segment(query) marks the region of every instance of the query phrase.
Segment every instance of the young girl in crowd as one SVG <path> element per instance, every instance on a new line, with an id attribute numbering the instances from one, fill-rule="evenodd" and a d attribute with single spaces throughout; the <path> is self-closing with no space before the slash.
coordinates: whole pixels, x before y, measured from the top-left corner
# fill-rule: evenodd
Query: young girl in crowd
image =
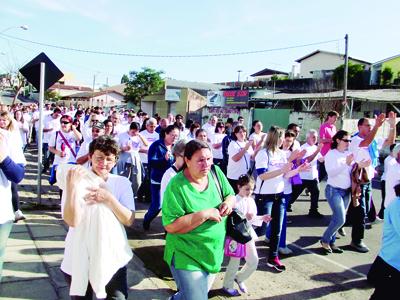
<path id="1" fill-rule="evenodd" d="M 227 267 L 223 284 L 223 290 L 231 296 L 236 296 L 240 295 L 239 291 L 233 288 L 234 280 L 238 285 L 240 290 L 244 293 L 248 292 L 247 288 L 244 282 L 252 275 L 257 268 L 258 264 L 258 256 L 255 244 L 257 236 L 253 228 L 252 228 L 252 240 L 246 243 L 246 249 L 245 264 L 239 272 L 238 271 L 240 263 L 240 258 L 230 257 L 229 263 Z M 270 215 L 257 216 L 257 208 L 253 198 L 251 196 L 254 189 L 254 179 L 245 174 L 238 177 L 237 187 L 239 192 L 236 196 L 235 208 L 243 214 L 251 224 L 256 226 L 263 222 L 269 222 L 271 219 Z"/>

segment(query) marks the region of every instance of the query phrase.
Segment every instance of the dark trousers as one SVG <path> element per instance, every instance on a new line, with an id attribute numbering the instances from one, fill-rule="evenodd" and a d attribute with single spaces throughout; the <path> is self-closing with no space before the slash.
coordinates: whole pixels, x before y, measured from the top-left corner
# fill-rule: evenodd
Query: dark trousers
<path id="1" fill-rule="evenodd" d="M 256 196 L 257 215 L 271 214 L 272 219 L 269 225 L 271 229 L 270 234 L 269 255 L 269 259 L 272 259 L 278 256 L 278 251 L 280 239 L 282 228 L 283 219 L 285 211 L 285 201 L 283 197 L 283 193 L 278 194 L 260 194 Z M 259 236 L 266 234 L 266 225 L 263 221 L 262 227 L 258 227 L 256 231 Z"/>
<path id="2" fill-rule="evenodd" d="M 384 202 L 386 194 L 385 185 L 385 180 L 381 180 L 381 198 L 382 198 L 380 210 L 378 215 L 379 217 L 379 218 L 383 219 L 384 217 L 384 211 L 385 209 Z"/>
<path id="3" fill-rule="evenodd" d="M 160 188 L 160 184 L 151 184 L 151 203 L 149 208 L 147 212 L 144 217 L 144 224 L 149 225 L 150 225 L 153 219 L 155 219 L 161 210 Z"/>
<path id="4" fill-rule="evenodd" d="M 107 299 L 120 300 L 124 300 L 128 298 L 127 272 L 126 266 L 119 269 L 114 275 L 106 286 Z M 93 290 L 89 282 L 85 296 L 69 296 L 73 300 L 92 300 L 93 296 Z M 71 276 L 65 273 L 63 273 L 67 282 L 70 287 L 71 284 Z"/>
<path id="5" fill-rule="evenodd" d="M 365 220 L 368 207 L 369 209 L 369 204 L 371 196 L 371 182 L 360 186 L 361 189 L 360 204 L 355 208 L 351 202 L 348 211 L 348 215 L 349 221 L 352 225 L 352 241 L 357 244 L 361 242 L 364 237 L 365 225 Z"/>
<path id="6" fill-rule="evenodd" d="M 228 178 L 228 182 L 229 182 L 233 189 L 235 194 L 238 194 L 238 188 L 237 186 L 238 180 Z"/>
<path id="7" fill-rule="evenodd" d="M 314 212 L 318 211 L 318 204 L 320 191 L 319 188 L 319 183 L 318 179 L 310 180 L 306 180 L 302 179 L 302 184 L 300 185 L 293 185 L 292 187 L 293 191 L 292 194 L 292 199 L 290 205 L 292 205 L 297 199 L 303 191 L 306 187 L 307 188 L 311 195 L 311 199 L 310 212 Z"/>
<path id="8" fill-rule="evenodd" d="M 319 182 L 320 182 L 326 179 L 327 178 L 327 174 L 325 166 L 325 163 L 323 162 L 319 162 L 318 160 L 318 170 Z"/>
<path id="9" fill-rule="evenodd" d="M 369 283 L 374 284 L 375 290 L 370 299 L 373 300 L 377 300 L 386 299 L 391 297 L 398 293 L 398 287 L 400 280 L 400 271 L 393 267 L 387 263 L 378 255 L 371 267 L 367 277 Z"/>
<path id="10" fill-rule="evenodd" d="M 17 184 L 13 182 L 11 182 L 12 201 L 12 203 L 14 212 L 18 210 L 19 210 L 19 197 L 17 188 Z"/>
<path id="11" fill-rule="evenodd" d="M 149 170 L 148 165 L 143 163 L 142 166 L 142 175 L 143 179 L 141 184 L 138 190 L 137 195 L 138 201 L 149 202 L 151 198 L 151 191 L 150 174 Z"/>

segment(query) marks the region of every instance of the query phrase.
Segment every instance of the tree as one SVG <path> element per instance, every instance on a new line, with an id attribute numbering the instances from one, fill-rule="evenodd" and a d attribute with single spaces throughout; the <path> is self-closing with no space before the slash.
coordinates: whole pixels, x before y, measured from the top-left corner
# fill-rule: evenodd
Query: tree
<path id="1" fill-rule="evenodd" d="M 56 102 L 61 99 L 61 97 L 57 91 L 53 90 L 46 90 L 45 93 L 45 100 L 52 101 L 52 102 Z"/>
<path id="2" fill-rule="evenodd" d="M 390 82 L 393 76 L 393 72 L 390 67 L 385 67 L 383 71 L 381 73 L 381 81 L 383 85 L 388 85 Z"/>
<path id="3" fill-rule="evenodd" d="M 129 78 L 128 75 L 124 74 L 121 79 L 121 84 L 123 84 L 129 82 Z"/>
<path id="4" fill-rule="evenodd" d="M 146 96 L 151 95 L 159 91 L 164 86 L 164 82 L 161 76 L 164 72 L 162 71 L 157 71 L 150 68 L 144 67 L 141 72 L 135 71 L 131 71 L 129 74 L 129 79 L 124 90 L 125 94 L 125 100 L 139 106 L 142 99 Z"/>
<path id="5" fill-rule="evenodd" d="M 348 88 L 353 89 L 359 89 L 363 87 L 364 83 L 363 76 L 364 70 L 364 66 L 360 64 L 354 64 L 350 62 L 349 61 L 348 70 Z M 336 88 L 341 89 L 343 88 L 344 74 L 344 64 L 338 67 L 334 70 L 332 78 Z"/>

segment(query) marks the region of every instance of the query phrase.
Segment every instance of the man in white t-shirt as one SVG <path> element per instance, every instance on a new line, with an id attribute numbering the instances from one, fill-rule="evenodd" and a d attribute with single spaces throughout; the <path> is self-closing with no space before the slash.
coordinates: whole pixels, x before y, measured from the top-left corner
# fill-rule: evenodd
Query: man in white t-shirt
<path id="1" fill-rule="evenodd" d="M 375 174 L 375 168 L 378 164 L 379 152 L 379 148 L 389 146 L 394 143 L 396 135 L 396 113 L 390 112 L 388 116 L 388 122 L 390 126 L 388 136 L 381 147 L 375 140 L 375 137 L 380 127 L 382 126 L 386 119 L 386 115 L 383 113 L 375 118 L 375 124 L 373 127 L 370 120 L 366 118 L 361 118 L 358 122 L 358 134 L 352 137 L 352 141 L 348 149 L 353 152 L 355 163 L 364 160 L 371 160 L 371 165 L 367 167 L 367 171 L 370 182 L 366 184 L 362 184 L 361 187 L 360 205 L 356 207 L 352 205 L 349 206 L 348 215 L 352 224 L 352 238 L 351 247 L 361 253 L 365 253 L 369 251 L 369 249 L 363 242 L 366 221 L 365 219 L 368 215 L 370 221 L 374 221 L 376 217 L 374 209 L 370 211 L 371 205 L 371 181 Z"/>
<path id="2" fill-rule="evenodd" d="M 287 126 L 287 130 L 293 131 L 296 135 L 296 139 L 295 139 L 293 144 L 292 151 L 299 150 L 300 148 L 300 144 L 298 140 L 297 140 L 300 134 L 301 130 L 298 124 L 292 123 Z"/>
<path id="3" fill-rule="evenodd" d="M 92 126 L 92 135 L 90 139 L 88 138 L 84 141 L 80 147 L 78 152 L 77 155 L 76 163 L 82 165 L 87 168 L 90 168 L 89 159 L 89 146 L 91 142 L 95 139 L 100 136 L 103 136 L 105 133 L 105 127 L 104 123 L 100 122 L 95 122 Z"/>
<path id="4" fill-rule="evenodd" d="M 206 130 L 208 136 L 212 136 L 215 132 L 215 128 L 218 121 L 218 119 L 216 115 L 212 115 L 207 123 L 205 123 L 202 127 L 202 129 Z"/>
<path id="5" fill-rule="evenodd" d="M 323 218 L 323 215 L 319 213 L 318 208 L 318 204 L 320 191 L 319 186 L 319 181 L 317 161 L 322 158 L 320 151 L 323 145 L 321 142 L 317 147 L 316 143 L 317 143 L 318 134 L 316 130 L 312 129 L 308 131 L 306 138 L 306 143 L 301 146 L 300 150 L 305 150 L 306 152 L 304 158 L 310 165 L 310 169 L 299 173 L 302 183 L 301 185 L 293 185 L 293 189 L 292 198 L 290 205 L 294 203 L 303 191 L 306 187 L 311 195 L 311 203 L 309 211 L 308 216 L 314 218 Z"/>
<path id="6" fill-rule="evenodd" d="M 55 158 L 53 154 L 49 152 L 49 141 L 52 134 L 60 129 L 60 123 L 61 111 L 59 108 L 55 108 L 52 114 L 49 115 L 44 118 L 43 135 L 43 168 L 42 173 L 45 173 L 49 169 L 51 161 Z"/>
<path id="7" fill-rule="evenodd" d="M 389 164 L 388 167 L 386 177 L 385 187 L 386 193 L 384 201 L 384 204 L 385 208 L 389 206 L 394 200 L 396 196 L 394 188 L 396 185 L 400 184 L 400 144 L 397 144 L 393 149 L 392 154 L 390 155 L 392 155 L 394 159 L 393 163 Z"/>

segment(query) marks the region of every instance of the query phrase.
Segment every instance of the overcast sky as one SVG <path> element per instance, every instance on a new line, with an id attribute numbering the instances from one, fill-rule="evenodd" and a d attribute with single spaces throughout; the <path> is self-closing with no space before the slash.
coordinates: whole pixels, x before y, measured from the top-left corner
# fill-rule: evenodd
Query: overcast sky
<path id="1" fill-rule="evenodd" d="M 400 33 L 398 26 L 400 7 L 400 0 L 365 1 L 339 0 L 334 1 L 298 0 L 283 0 L 279 1 L 259 0 L 148 1 L 108 0 L 85 1 L 73 0 L 0 0 L 0 32 L 21 39 L 64 47 L 116 53 L 167 55 L 223 54 L 282 48 L 334 40 L 324 44 L 253 54 L 195 58 L 151 58 L 90 54 L 46 47 L 0 35 L 0 72 L 22 66 L 40 52 L 44 52 L 66 73 L 73 73 L 78 82 L 91 86 L 96 73 L 96 84 L 105 84 L 108 77 L 109 85 L 118 84 L 124 73 L 146 67 L 164 71 L 166 77 L 182 80 L 208 82 L 237 81 L 238 70 L 242 70 L 241 80 L 264 68 L 269 68 L 290 72 L 295 60 L 317 49 L 344 53 L 344 34 L 349 33 L 349 55 L 358 59 L 374 62 L 400 53 Z M 30 30 L 24 31 L 17 27 L 26 24 Z"/>

